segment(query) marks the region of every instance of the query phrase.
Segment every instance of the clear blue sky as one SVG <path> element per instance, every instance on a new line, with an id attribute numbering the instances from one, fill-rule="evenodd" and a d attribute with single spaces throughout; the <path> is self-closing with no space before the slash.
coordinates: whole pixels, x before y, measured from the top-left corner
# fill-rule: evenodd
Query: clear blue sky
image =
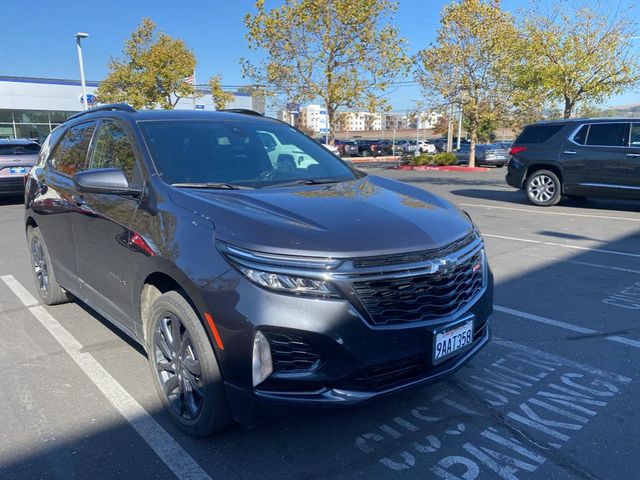
<path id="1" fill-rule="evenodd" d="M 197 82 L 204 83 L 212 74 L 221 74 L 225 85 L 242 85 L 250 83 L 241 76 L 238 58 L 250 56 L 244 34 L 243 16 L 253 10 L 254 0 L 191 0 L 184 2 L 160 0 L 108 0 L 102 3 L 66 0 L 47 1 L 43 0 L 29 1 L 12 0 L 0 17 L 0 75 L 28 76 L 72 79 L 79 77 L 74 36 L 77 31 L 88 31 L 91 37 L 83 42 L 86 77 L 91 80 L 100 80 L 105 76 L 110 56 L 120 56 L 125 41 L 143 16 L 151 17 L 165 33 L 184 39 L 195 52 L 197 59 Z M 439 14 L 446 0 L 400 0 L 396 21 L 403 36 L 409 40 L 411 54 L 418 51 L 432 41 L 439 24 Z M 395 87 L 389 98 L 394 110 L 403 110 L 412 106 L 413 100 L 421 98 L 418 87 Z M 610 100 L 607 104 L 616 105 L 640 102 L 640 94 L 631 92 Z M 502 0 L 503 8 L 512 11 L 527 7 L 528 0 Z M 280 3 L 280 0 L 270 0 L 267 5 Z M 635 4 L 630 0 L 624 0 L 624 4 Z"/>

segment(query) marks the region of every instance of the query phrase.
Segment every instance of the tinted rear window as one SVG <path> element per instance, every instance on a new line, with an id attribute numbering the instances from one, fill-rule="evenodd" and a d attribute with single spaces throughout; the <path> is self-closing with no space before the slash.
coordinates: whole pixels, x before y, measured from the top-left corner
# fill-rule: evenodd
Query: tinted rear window
<path id="1" fill-rule="evenodd" d="M 587 141 L 587 145 L 598 146 L 626 146 L 628 143 L 628 123 L 602 123 L 600 124 L 591 124 L 588 132 Z"/>
<path id="2" fill-rule="evenodd" d="M 40 150 L 40 146 L 36 144 L 32 144 L 12 145 L 0 145 L 0 155 L 13 155 L 11 156 L 20 155 L 37 155 Z"/>
<path id="3" fill-rule="evenodd" d="M 520 144 L 537 144 L 544 143 L 563 128 L 564 124 L 554 124 L 552 125 L 533 125 L 525 127 L 523 131 L 517 139 L 515 143 Z"/>

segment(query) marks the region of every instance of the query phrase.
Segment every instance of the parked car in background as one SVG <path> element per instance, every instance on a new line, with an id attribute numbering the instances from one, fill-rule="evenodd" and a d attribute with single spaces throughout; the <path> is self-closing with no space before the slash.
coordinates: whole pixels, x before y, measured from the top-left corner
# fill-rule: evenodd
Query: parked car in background
<path id="1" fill-rule="evenodd" d="M 336 145 L 332 145 L 325 143 L 321 144 L 328 150 L 332 153 L 336 155 L 340 155 L 340 153 L 339 149 Z"/>
<path id="2" fill-rule="evenodd" d="M 374 156 L 388 156 L 393 155 L 393 142 L 390 140 L 377 140 L 371 144 Z"/>
<path id="3" fill-rule="evenodd" d="M 524 190 L 529 200 L 535 205 L 550 206 L 557 204 L 563 195 L 573 197 L 604 196 L 640 199 L 640 119 L 569 119 L 546 122 L 526 126 L 511 147 L 506 180 L 509 185 Z"/>
<path id="4" fill-rule="evenodd" d="M 145 348 L 155 388 L 169 416 L 187 435 L 204 436 L 225 428 L 232 420 L 255 425 L 262 405 L 346 407 L 438 380 L 462 368 L 490 339 L 488 320 L 493 308 L 493 277 L 487 261 L 483 239 L 468 215 L 447 200 L 420 188 L 357 171 L 288 124 L 253 113 L 161 110 L 137 111 L 126 105 L 105 105 L 73 116 L 49 134 L 37 165 L 26 178 L 25 224 L 35 286 L 41 301 L 48 306 L 79 298 Z M 309 160 L 290 168 L 279 168 L 289 162 L 273 161 L 264 143 L 267 136 L 281 145 L 293 145 Z"/>
<path id="5" fill-rule="evenodd" d="M 429 141 L 425 140 L 420 140 L 417 144 L 417 149 L 419 153 L 434 154 L 438 151 L 435 144 Z"/>
<path id="6" fill-rule="evenodd" d="M 24 192 L 24 178 L 36 162 L 40 149 L 40 145 L 32 140 L 20 139 L 10 139 L 8 140 L 0 140 L 0 195 L 18 195 Z"/>
<path id="7" fill-rule="evenodd" d="M 353 157 L 358 155 L 358 146 L 356 142 L 351 141 L 339 140 L 335 140 L 335 144 L 338 149 L 340 156 L 345 157 Z"/>
<path id="8" fill-rule="evenodd" d="M 508 149 L 496 144 L 475 144 L 475 162 L 477 166 L 494 166 L 500 168 L 504 167 L 507 163 L 509 159 L 509 151 Z M 460 149 L 455 151 L 456 158 L 458 159 L 458 164 L 468 164 L 470 152 L 470 144 L 463 144 Z"/>
<path id="9" fill-rule="evenodd" d="M 358 148 L 358 155 L 364 157 L 368 157 L 373 156 L 374 150 L 373 144 L 375 144 L 378 140 L 360 139 L 356 139 L 355 142 Z"/>

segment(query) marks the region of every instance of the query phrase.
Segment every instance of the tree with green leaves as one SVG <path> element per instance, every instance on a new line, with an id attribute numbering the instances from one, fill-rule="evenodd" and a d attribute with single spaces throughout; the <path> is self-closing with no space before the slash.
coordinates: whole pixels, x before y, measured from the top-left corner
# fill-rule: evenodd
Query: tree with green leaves
<path id="1" fill-rule="evenodd" d="M 579 3 L 569 0 L 556 2 L 551 7 L 535 1 L 524 18 L 521 27 L 525 40 L 525 62 L 514 67 L 516 84 L 521 90 L 555 103 L 563 102 L 565 119 L 574 115 L 577 103 L 581 102 L 590 104 L 601 103 L 612 95 L 620 93 L 637 85 L 640 80 L 640 71 L 636 53 L 632 51 L 632 38 L 636 33 L 634 24 L 629 18 L 636 16 L 618 12 L 610 14 L 602 8 L 596 9 L 589 7 L 593 3 Z M 606 2 L 603 6 L 610 7 Z"/>
<path id="2" fill-rule="evenodd" d="M 111 58 L 108 66 L 109 72 L 105 80 L 100 83 L 97 92 L 97 98 L 102 103 L 127 103 L 136 108 L 156 108 L 173 109 L 181 97 L 195 95 L 195 87 L 184 80 L 193 75 L 196 60 L 194 54 L 186 45 L 183 40 L 177 39 L 158 31 L 156 24 L 150 18 L 144 18 L 141 23 L 125 44 L 122 59 Z"/>
<path id="3" fill-rule="evenodd" d="M 250 48 L 264 52 L 263 60 L 256 62 L 242 59 L 244 74 L 267 88 L 271 88 L 296 104 L 320 99 L 326 107 L 330 128 L 329 143 L 333 143 L 339 108 L 363 108 L 373 111 L 389 107 L 381 95 L 393 80 L 408 71 L 407 43 L 392 22 L 397 6 L 393 0 L 285 0 L 284 5 L 268 10 L 263 0 L 256 0 L 256 13 L 246 15 L 247 38 Z"/>
<path id="4" fill-rule="evenodd" d="M 509 71 L 520 56 L 519 35 L 511 15 L 501 9 L 499 0 L 461 0 L 444 7 L 435 43 L 418 53 L 416 78 L 427 95 L 435 94 L 441 98 L 444 105 L 460 105 L 466 119 L 470 141 L 469 167 L 475 166 L 475 146 L 478 141 L 478 131 L 482 124 L 498 122 L 505 117 L 512 104 L 513 87 L 509 81 Z"/>
<path id="5" fill-rule="evenodd" d="M 209 81 L 209 88 L 210 86 L 214 107 L 215 105 L 216 110 L 222 110 L 226 108 L 226 106 L 234 100 L 234 95 L 230 92 L 223 90 L 221 83 L 221 79 L 220 75 L 216 75 L 211 77 Z"/>

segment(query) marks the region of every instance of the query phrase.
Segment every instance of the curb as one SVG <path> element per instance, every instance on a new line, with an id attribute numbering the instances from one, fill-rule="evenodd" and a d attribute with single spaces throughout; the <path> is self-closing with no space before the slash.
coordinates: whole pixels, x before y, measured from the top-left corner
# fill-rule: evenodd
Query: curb
<path id="1" fill-rule="evenodd" d="M 415 170 L 438 171 L 444 171 L 467 172 L 488 172 L 490 169 L 487 167 L 475 167 L 453 166 L 415 166 L 406 165 L 402 166 L 395 167 L 395 169 L 402 170 Z"/>

